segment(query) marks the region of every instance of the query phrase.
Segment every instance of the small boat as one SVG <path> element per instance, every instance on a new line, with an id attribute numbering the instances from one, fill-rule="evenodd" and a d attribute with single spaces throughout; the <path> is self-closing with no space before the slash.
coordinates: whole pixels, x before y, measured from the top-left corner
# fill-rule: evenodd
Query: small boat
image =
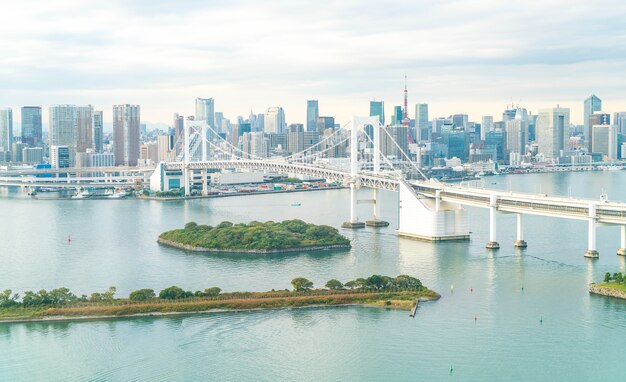
<path id="1" fill-rule="evenodd" d="M 92 196 L 89 192 L 88 190 L 82 190 L 84 191 L 77 190 L 76 194 L 71 197 L 73 199 L 86 199 Z"/>
<path id="2" fill-rule="evenodd" d="M 27 195 L 30 196 L 35 196 L 37 195 L 37 191 L 35 187 L 31 187 L 29 186 L 27 191 Z"/>
<path id="3" fill-rule="evenodd" d="M 418 307 L 419 301 L 419 299 L 416 299 L 414 307 L 412 308 L 410 313 L 410 317 L 414 318 Z"/>
<path id="4" fill-rule="evenodd" d="M 291 206 L 301 206 L 301 203 L 292 203 Z"/>

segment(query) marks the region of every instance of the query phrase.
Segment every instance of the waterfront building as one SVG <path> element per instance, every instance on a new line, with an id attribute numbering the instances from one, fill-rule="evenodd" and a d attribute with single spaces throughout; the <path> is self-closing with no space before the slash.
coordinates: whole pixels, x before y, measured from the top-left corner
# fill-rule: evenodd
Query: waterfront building
<path id="1" fill-rule="evenodd" d="M 49 108 L 49 123 L 50 133 L 49 131 L 50 158 L 51 164 L 57 168 L 61 168 L 57 163 L 53 162 L 53 157 L 59 158 L 59 154 L 58 150 L 53 147 L 61 147 L 63 152 L 67 148 L 70 162 L 69 167 L 73 167 L 77 150 L 78 130 L 77 132 L 78 120 L 78 107 L 74 105 L 54 105 Z"/>
<path id="2" fill-rule="evenodd" d="M 480 138 L 483 142 L 486 138 L 486 136 L 487 132 L 495 130 L 494 129 L 494 121 L 493 116 L 482 116 L 481 127 L 481 133 Z"/>
<path id="3" fill-rule="evenodd" d="M 52 145 L 50 148 L 50 163 L 53 168 L 68 168 L 72 166 L 74 158 L 71 157 L 71 149 L 67 146 L 63 146 Z"/>
<path id="4" fill-rule="evenodd" d="M 174 160 L 175 155 L 174 144 L 174 136 L 170 135 L 161 135 L 157 137 L 158 154 L 157 158 L 157 162 L 165 161 L 166 162 Z"/>
<path id="5" fill-rule="evenodd" d="M 196 98 L 195 103 L 195 121 L 206 121 L 208 125 L 214 129 L 216 128 L 215 121 L 215 111 L 214 102 L 213 98 L 206 98 L 208 99 L 200 98 Z"/>
<path id="6" fill-rule="evenodd" d="M 38 106 L 25 106 L 21 108 L 21 130 L 22 142 L 32 147 L 41 146 L 43 142 L 42 139 L 42 109 Z"/>
<path id="7" fill-rule="evenodd" d="M 318 100 L 307 100 L 307 114 L 306 131 L 312 132 L 314 131 L 318 131 L 318 123 L 317 125 L 319 114 L 319 109 Z"/>
<path id="8" fill-rule="evenodd" d="M 15 163 L 19 163 L 22 162 L 22 151 L 24 147 L 24 144 L 20 142 L 13 142 L 11 146 L 11 161 Z"/>
<path id="9" fill-rule="evenodd" d="M 626 112 L 615 112 L 613 118 L 613 123 L 616 125 L 617 129 L 617 133 L 621 135 L 626 135 Z"/>
<path id="10" fill-rule="evenodd" d="M 264 131 L 267 133 L 275 133 L 282 134 L 286 128 L 285 115 L 284 111 L 282 107 L 270 107 L 265 111 L 264 122 Z"/>
<path id="11" fill-rule="evenodd" d="M 94 111 L 93 118 L 93 126 L 94 144 L 95 150 L 98 154 L 103 152 L 103 143 L 104 139 L 103 128 L 103 111 Z"/>
<path id="12" fill-rule="evenodd" d="M 139 148 L 140 144 L 139 139 L 140 111 L 140 105 L 135 105 L 126 104 L 122 105 L 113 105 L 113 130 L 115 165 L 136 166 L 140 155 Z"/>
<path id="13" fill-rule="evenodd" d="M 592 127 L 592 141 L 593 143 L 591 152 L 596 153 L 600 153 L 609 160 L 617 160 L 617 150 L 618 146 L 617 139 L 617 129 L 615 125 L 607 124 L 594 124 Z"/>
<path id="14" fill-rule="evenodd" d="M 93 115 L 94 113 L 92 105 L 86 106 L 76 106 L 76 152 L 81 153 L 94 148 L 93 130 L 94 126 L 93 121 Z"/>
<path id="15" fill-rule="evenodd" d="M 504 154 L 504 158 L 510 157 L 510 154 L 515 154 L 524 155 L 526 150 L 525 149 L 527 141 L 528 114 L 526 109 L 522 108 L 518 108 L 514 119 L 505 122 L 506 151 Z"/>
<path id="16" fill-rule="evenodd" d="M 566 149 L 569 143 L 569 131 L 570 109 L 558 107 L 554 108 L 540 109 L 536 127 L 537 140 L 539 151 L 543 155 L 545 159 L 550 160 L 560 157 L 560 151 Z"/>
<path id="17" fill-rule="evenodd" d="M 287 146 L 287 151 L 292 154 L 294 153 L 301 152 L 304 148 L 304 126 L 301 124 L 291 124 L 288 126 L 287 141 L 288 139 Z"/>
<path id="18" fill-rule="evenodd" d="M 0 108 L 0 161 L 10 161 L 10 156 L 11 146 L 13 142 L 13 127 L 12 108 Z"/>
<path id="19" fill-rule="evenodd" d="M 374 101 L 370 101 L 370 109 L 369 116 L 378 116 L 380 121 L 380 124 L 383 125 L 385 124 L 384 103 L 384 101 L 378 101 L 372 100 Z"/>
<path id="20" fill-rule="evenodd" d="M 115 166 L 115 157 L 113 153 L 89 153 L 88 158 L 89 167 L 111 167 Z"/>
<path id="21" fill-rule="evenodd" d="M 594 124 L 588 119 L 595 113 L 601 111 L 602 107 L 602 103 L 601 99 L 594 94 L 591 94 L 584 102 L 584 131 L 585 137 L 588 143 L 588 148 L 591 152 L 592 142 L 592 135 L 591 126 Z"/>
<path id="22" fill-rule="evenodd" d="M 27 163 L 31 163 L 36 164 L 43 163 L 43 147 L 24 147 L 22 150 L 22 162 Z"/>
<path id="23" fill-rule="evenodd" d="M 430 133 L 428 111 L 428 104 L 424 103 L 419 103 L 415 105 L 415 129 L 418 141 L 426 141 L 430 140 Z"/>
<path id="24" fill-rule="evenodd" d="M 140 160 L 145 164 L 153 164 L 158 162 L 158 142 L 148 142 L 140 146 Z"/>

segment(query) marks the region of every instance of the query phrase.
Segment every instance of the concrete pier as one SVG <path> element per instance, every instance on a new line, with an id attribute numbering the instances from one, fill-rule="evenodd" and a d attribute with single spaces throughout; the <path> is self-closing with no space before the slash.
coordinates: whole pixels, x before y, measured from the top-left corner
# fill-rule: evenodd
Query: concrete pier
<path id="1" fill-rule="evenodd" d="M 515 248 L 525 248 L 527 247 L 527 243 L 523 238 L 523 215 L 518 213 L 517 215 L 516 213 L 517 229 L 517 238 L 514 243 Z"/>

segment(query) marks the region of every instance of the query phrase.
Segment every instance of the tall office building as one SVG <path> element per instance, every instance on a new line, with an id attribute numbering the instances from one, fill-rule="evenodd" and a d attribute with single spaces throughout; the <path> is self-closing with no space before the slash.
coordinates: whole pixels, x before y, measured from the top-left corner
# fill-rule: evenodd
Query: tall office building
<path id="1" fill-rule="evenodd" d="M 527 141 L 528 117 L 527 109 L 522 108 L 517 108 L 515 119 L 506 121 L 505 126 L 506 145 L 505 149 L 507 153 L 504 159 L 507 160 L 508 156 L 513 153 L 525 155 L 525 149 Z"/>
<path id="2" fill-rule="evenodd" d="M 323 135 L 325 130 L 328 129 L 334 129 L 335 127 L 335 121 L 334 117 L 320 116 L 322 117 L 318 117 L 317 122 L 317 130 L 318 134 Z"/>
<path id="3" fill-rule="evenodd" d="M 313 132 L 317 131 L 317 122 L 319 115 L 319 111 L 318 100 L 307 100 L 307 114 L 306 131 Z"/>
<path id="4" fill-rule="evenodd" d="M 570 112 L 570 108 L 561 108 L 557 106 L 556 108 L 540 109 L 537 122 L 536 131 L 539 152 L 543 154 L 546 159 L 554 159 L 559 157 L 561 150 L 567 149 L 569 141 L 569 134 Z"/>
<path id="5" fill-rule="evenodd" d="M 467 129 L 468 127 L 468 123 L 469 119 L 467 114 L 455 114 L 450 117 L 450 118 L 455 126 L 456 128 L 460 128 Z"/>
<path id="6" fill-rule="evenodd" d="M 53 152 L 53 147 L 61 147 L 62 159 L 67 151 L 69 158 L 69 167 L 73 167 L 75 162 L 78 134 L 77 129 L 78 107 L 74 105 L 54 105 L 49 108 L 49 127 L 50 129 L 49 136 L 50 156 L 53 166 L 59 167 L 59 162 L 54 163 L 52 159 L 54 154 L 59 159 L 59 152 Z"/>
<path id="7" fill-rule="evenodd" d="M 94 111 L 93 118 L 94 145 L 97 153 L 102 153 L 104 148 L 103 143 L 103 111 Z"/>
<path id="8" fill-rule="evenodd" d="M 493 116 L 482 116 L 481 131 L 481 140 L 485 140 L 486 139 L 486 135 L 489 131 L 493 131 L 494 129 L 494 121 Z"/>
<path id="9" fill-rule="evenodd" d="M 617 137 L 617 129 L 615 125 L 607 124 L 594 124 L 591 126 L 592 130 L 592 140 L 593 144 L 592 148 L 592 152 L 596 153 L 600 153 L 609 160 L 617 160 L 617 150 L 618 146 Z"/>
<path id="10" fill-rule="evenodd" d="M 58 145 L 50 145 L 50 163 L 53 168 L 66 168 L 73 167 L 73 163 L 71 159 L 71 152 L 69 147 L 64 145 L 56 146 Z"/>
<path id="11" fill-rule="evenodd" d="M 502 121 L 505 123 L 507 121 L 515 119 L 516 114 L 517 112 L 517 108 L 511 107 L 510 109 L 508 108 L 503 111 L 502 117 Z"/>
<path id="12" fill-rule="evenodd" d="M 215 119 L 215 113 L 214 102 L 213 98 L 204 99 L 202 98 L 196 98 L 195 105 L 195 121 L 207 121 L 207 124 L 216 130 Z"/>
<path id="13" fill-rule="evenodd" d="M 428 110 L 428 104 L 424 103 L 419 103 L 415 105 L 415 129 L 418 141 L 428 141 L 430 138 Z"/>
<path id="14" fill-rule="evenodd" d="M 615 124 L 617 129 L 617 133 L 619 134 L 626 135 L 626 112 L 615 112 L 613 116 L 613 124 Z"/>
<path id="15" fill-rule="evenodd" d="M 406 160 L 405 155 L 409 155 L 408 146 L 408 126 L 395 125 L 393 126 L 381 127 L 380 144 L 382 155 L 400 160 Z M 387 132 L 385 134 L 384 128 Z"/>
<path id="16" fill-rule="evenodd" d="M 391 124 L 394 125 L 402 125 L 403 115 L 403 113 L 402 106 L 395 106 L 394 108 L 394 112 L 392 118 Z"/>
<path id="17" fill-rule="evenodd" d="M 369 116 L 378 116 L 380 121 L 380 124 L 383 125 L 385 124 L 384 103 L 384 101 L 377 101 L 373 100 L 375 101 L 370 101 L 370 111 Z"/>
<path id="18" fill-rule="evenodd" d="M 157 137 L 158 154 L 157 158 L 158 162 L 164 161 L 166 162 L 174 160 L 175 155 L 174 148 L 174 136 L 170 135 L 161 135 Z"/>
<path id="19" fill-rule="evenodd" d="M 140 154 L 139 127 L 140 123 L 140 105 L 113 105 L 113 130 L 115 165 L 137 166 Z"/>
<path id="20" fill-rule="evenodd" d="M 22 142 L 32 147 L 39 146 L 42 144 L 42 109 L 38 106 L 25 106 L 21 108 L 21 127 Z"/>
<path id="21" fill-rule="evenodd" d="M 304 128 L 302 124 L 291 124 L 288 126 L 287 139 L 287 151 L 291 154 L 300 152 L 304 150 Z M 317 130 L 313 131 L 316 132 Z"/>
<path id="22" fill-rule="evenodd" d="M 77 138 L 76 143 L 76 153 L 84 153 L 89 149 L 93 149 L 94 144 L 93 133 L 93 107 L 90 105 L 86 106 L 76 106 L 76 134 Z"/>
<path id="23" fill-rule="evenodd" d="M 0 108 L 0 153 L 0 161 L 11 161 L 10 152 L 12 147 L 13 139 L 12 112 L 12 108 Z"/>
<path id="24" fill-rule="evenodd" d="M 264 131 L 267 133 L 277 133 L 282 134 L 285 130 L 286 126 L 285 117 L 284 111 L 282 107 L 270 107 L 265 111 L 264 122 Z"/>
<path id="25" fill-rule="evenodd" d="M 584 102 L 584 131 L 585 137 L 587 141 L 588 146 L 588 150 L 591 151 L 592 147 L 592 140 L 593 140 L 591 128 L 592 125 L 589 120 L 590 116 L 597 112 L 601 111 L 602 107 L 602 103 L 601 99 L 594 94 L 591 94 Z"/>

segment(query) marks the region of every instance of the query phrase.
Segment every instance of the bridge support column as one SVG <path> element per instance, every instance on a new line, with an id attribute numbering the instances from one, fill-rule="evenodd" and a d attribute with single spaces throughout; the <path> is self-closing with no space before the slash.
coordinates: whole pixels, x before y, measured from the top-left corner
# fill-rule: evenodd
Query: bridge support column
<path id="1" fill-rule="evenodd" d="M 380 215 L 380 209 L 378 199 L 378 190 L 374 188 L 373 191 L 373 213 L 372 220 L 368 220 L 365 224 L 368 226 L 375 227 L 384 227 L 389 226 L 389 222 L 382 220 L 377 219 Z"/>
<path id="2" fill-rule="evenodd" d="M 486 245 L 486 248 L 491 249 L 499 249 L 500 247 L 497 241 L 496 236 L 496 217 L 497 195 L 491 195 L 490 198 L 489 217 L 490 223 L 489 236 L 489 240 Z"/>
<path id="3" fill-rule="evenodd" d="M 204 169 L 201 171 L 202 181 L 202 194 L 203 196 L 207 196 L 208 194 L 208 186 L 207 175 L 207 171 L 208 170 Z"/>
<path id="4" fill-rule="evenodd" d="M 599 254 L 596 248 L 596 205 L 592 203 L 589 205 L 588 230 L 588 248 L 584 255 L 585 257 L 592 258 L 598 258 Z"/>
<path id="5" fill-rule="evenodd" d="M 522 214 L 518 214 L 516 215 L 517 225 L 517 238 L 514 244 L 515 248 L 525 248 L 527 247 L 527 243 L 523 238 L 523 218 Z"/>
<path id="6" fill-rule="evenodd" d="M 624 256 L 626 256 L 626 226 L 621 224 L 620 229 L 620 247 L 617 252 L 617 255 Z"/>
<path id="7" fill-rule="evenodd" d="M 365 228 L 365 223 L 358 221 L 357 212 L 356 183 L 356 179 L 358 171 L 358 137 L 357 124 L 354 116 L 351 121 L 350 142 L 350 177 L 351 175 L 350 184 L 350 221 L 342 224 L 342 228 Z"/>
<path id="8" fill-rule="evenodd" d="M 358 221 L 357 212 L 357 206 L 356 185 L 353 181 L 350 185 L 350 221 L 342 223 L 342 228 L 365 228 L 365 223 Z"/>

